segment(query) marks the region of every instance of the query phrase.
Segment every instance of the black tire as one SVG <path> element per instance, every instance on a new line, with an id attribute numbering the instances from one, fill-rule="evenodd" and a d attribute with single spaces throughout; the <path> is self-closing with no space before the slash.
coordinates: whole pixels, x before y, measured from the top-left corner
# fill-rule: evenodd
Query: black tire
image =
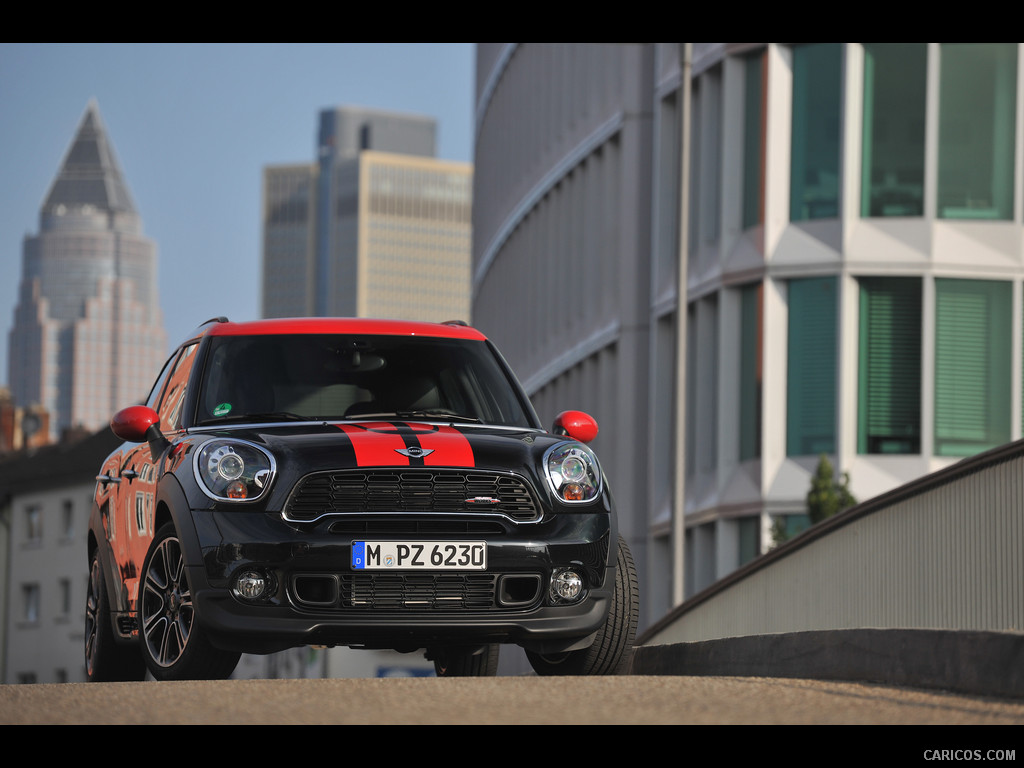
<path id="1" fill-rule="evenodd" d="M 496 676 L 498 667 L 500 645 L 496 644 L 489 644 L 482 649 L 474 648 L 448 647 L 429 649 L 427 656 L 434 661 L 435 672 L 438 677 L 490 676 Z"/>
<path id="2" fill-rule="evenodd" d="M 87 593 L 85 627 L 85 664 L 87 681 L 95 682 L 139 681 L 145 677 L 146 667 L 137 647 L 117 643 L 111 620 L 108 596 L 98 552 L 91 557 Z"/>
<path id="3" fill-rule="evenodd" d="M 633 646 L 639 617 L 639 596 L 638 579 L 632 555 L 624 539 L 619 537 L 614 595 L 607 619 L 589 648 L 552 655 L 545 655 L 527 651 L 528 660 L 538 675 L 608 675 L 627 674 L 630 670 Z"/>
<path id="4" fill-rule="evenodd" d="M 157 680 L 224 679 L 232 673 L 240 657 L 239 653 L 220 650 L 213 646 L 203 632 L 195 615 L 181 546 L 173 523 L 167 523 L 158 530 L 144 561 L 138 607 L 142 655 L 151 674 Z"/>

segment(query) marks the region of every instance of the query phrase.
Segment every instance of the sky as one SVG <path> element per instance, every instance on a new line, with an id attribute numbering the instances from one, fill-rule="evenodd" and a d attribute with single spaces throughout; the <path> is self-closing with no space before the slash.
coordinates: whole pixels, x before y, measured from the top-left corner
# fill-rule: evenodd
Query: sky
<path id="1" fill-rule="evenodd" d="M 200 323 L 217 315 L 240 321 L 259 317 L 261 173 L 266 165 L 315 161 L 318 113 L 326 107 L 353 105 L 426 115 L 438 120 L 438 158 L 471 162 L 474 49 L 470 43 L 150 44 L 0 44 L 0 385 L 7 384 L 8 342 L 21 274 L 23 236 L 38 234 L 40 208 L 70 146 L 90 99 L 94 99 L 143 223 L 144 234 L 156 242 L 159 262 L 158 284 L 169 345 L 173 347 Z"/>

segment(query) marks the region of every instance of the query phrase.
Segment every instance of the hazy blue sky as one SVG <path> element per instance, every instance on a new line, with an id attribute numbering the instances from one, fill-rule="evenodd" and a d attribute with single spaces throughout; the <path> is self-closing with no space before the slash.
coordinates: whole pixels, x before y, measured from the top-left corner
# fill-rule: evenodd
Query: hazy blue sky
<path id="1" fill-rule="evenodd" d="M 145 234 L 158 244 L 161 303 L 171 346 L 203 320 L 219 314 L 238 319 L 254 319 L 259 313 L 261 172 L 264 165 L 314 161 L 318 113 L 321 108 L 346 104 L 429 115 L 438 120 L 439 158 L 472 161 L 473 43 L 186 44 L 1 44 L 0 49 L 0 384 L 7 383 L 7 348 L 21 271 L 22 238 L 37 233 L 40 208 L 91 98 L 95 99 L 142 219 Z"/>

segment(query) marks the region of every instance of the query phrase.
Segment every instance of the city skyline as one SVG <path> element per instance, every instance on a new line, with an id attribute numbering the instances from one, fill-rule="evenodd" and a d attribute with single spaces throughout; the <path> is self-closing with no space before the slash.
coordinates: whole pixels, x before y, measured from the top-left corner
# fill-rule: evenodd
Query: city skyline
<path id="1" fill-rule="evenodd" d="M 323 108 L 346 104 L 422 114 L 438 120 L 438 158 L 471 161 L 473 44 L 344 44 L 160 44 L 0 44 L 0 166 L 3 170 L 0 197 L 6 214 L 0 222 L 0 358 L 6 361 L 21 268 L 22 240 L 37 229 L 39 209 L 89 100 L 95 98 L 139 209 L 145 213 L 146 234 L 158 244 L 158 286 L 171 345 L 208 317 L 222 315 L 242 319 L 258 317 L 260 289 L 260 193 L 262 168 L 267 164 L 305 161 L 316 148 L 316 135 L 309 117 Z M 6 363 L 0 385 L 8 386 Z"/>

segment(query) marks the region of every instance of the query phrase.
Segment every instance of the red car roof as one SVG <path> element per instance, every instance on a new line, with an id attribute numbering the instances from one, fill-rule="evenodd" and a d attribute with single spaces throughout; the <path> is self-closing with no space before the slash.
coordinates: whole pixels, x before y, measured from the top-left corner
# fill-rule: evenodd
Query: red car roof
<path id="1" fill-rule="evenodd" d="M 329 318 L 309 317 L 259 320 L 244 322 L 217 322 L 204 329 L 206 334 L 214 336 L 297 334 L 357 334 L 436 337 L 484 340 L 485 336 L 474 328 L 457 324 L 350 318 Z"/>

